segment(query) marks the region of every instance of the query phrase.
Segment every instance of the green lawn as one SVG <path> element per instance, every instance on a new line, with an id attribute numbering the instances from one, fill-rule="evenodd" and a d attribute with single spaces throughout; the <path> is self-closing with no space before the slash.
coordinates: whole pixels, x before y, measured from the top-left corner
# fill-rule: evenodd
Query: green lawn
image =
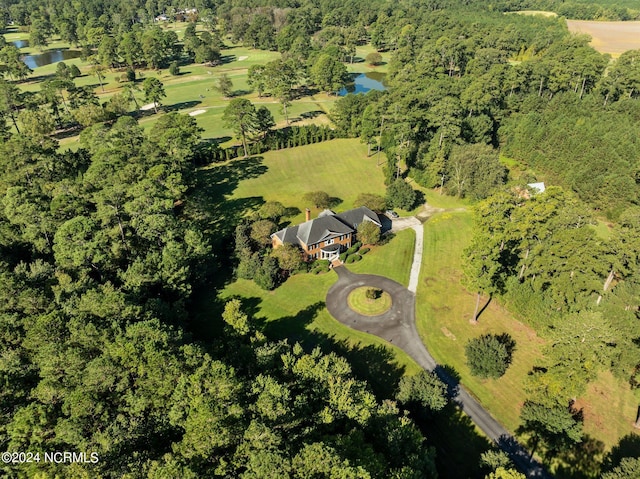
<path id="1" fill-rule="evenodd" d="M 242 214 L 266 201 L 281 201 L 285 206 L 297 208 L 300 212 L 288 219 L 293 224 L 303 221 L 306 205 L 301 198 L 306 191 L 323 190 L 344 201 L 334 209 L 338 211 L 349 209 L 360 192 L 385 193 L 382 173 L 373 160 L 366 157 L 366 147 L 357 140 L 341 139 L 322 143 L 267 153 L 262 157 L 235 160 L 222 164 L 212 165 L 199 171 L 199 187 L 193 202 L 208 205 L 209 227 L 218 232 L 225 223 L 235 223 Z M 299 274 L 290 278 L 273 292 L 267 292 L 257 287 L 252 281 L 238 280 L 225 286 L 220 295 L 221 300 L 238 295 L 251 309 L 251 313 L 263 323 L 268 334 L 275 338 L 287 338 L 307 344 L 324 344 L 350 357 L 360 375 L 373 383 L 374 390 L 383 391 L 386 396 L 392 393 L 389 389 L 402 373 L 415 374 L 420 368 L 404 352 L 373 336 L 347 328 L 331 317 L 327 311 L 324 303 L 327 291 L 336 280 L 335 272 L 317 275 Z M 392 237 L 388 244 L 372 247 L 360 262 L 348 265 L 349 269 L 357 273 L 381 274 L 407 285 L 412 261 L 415 238 L 414 230 L 405 230 Z M 212 310 L 216 298 L 209 298 L 211 305 L 202 304 L 201 311 Z M 313 208 L 314 216 L 319 212 Z"/>
<path id="2" fill-rule="evenodd" d="M 273 114 L 278 127 L 285 126 L 285 119 L 279 104 L 271 97 L 259 98 L 247 83 L 247 75 L 250 65 L 267 63 L 280 57 L 278 52 L 257 50 L 241 46 L 232 46 L 222 51 L 224 63 L 215 67 L 196 64 L 181 66 L 181 75 L 173 76 L 166 70 L 138 70 L 140 82 L 143 78 L 151 76 L 159 78 L 164 84 L 167 96 L 162 102 L 164 109 L 188 113 L 198 110 L 206 111 L 194 117 L 203 131 L 203 139 L 218 139 L 224 146 L 237 143 L 231 131 L 222 125 L 221 116 L 230 99 L 222 97 L 215 89 L 218 77 L 223 73 L 228 74 L 233 83 L 234 95 L 247 98 L 257 105 L 265 105 Z M 289 110 L 289 117 L 293 125 L 311 123 L 322 124 L 331 123 L 327 115 L 338 97 L 322 93 L 294 100 Z M 64 61 L 69 65 L 76 64 L 84 75 L 74 80 L 77 86 L 92 86 L 102 102 L 106 101 L 114 94 L 121 92 L 122 84 L 118 81 L 124 71 L 105 70 L 102 88 L 97 78 L 90 73 L 91 66 L 79 58 Z M 36 92 L 40 90 L 41 82 L 55 74 L 57 63 L 37 68 L 28 80 L 20 84 L 22 90 Z M 362 60 L 373 49 L 368 45 L 357 48 L 354 64 L 347 64 L 349 72 L 356 73 L 372 71 L 386 72 L 386 64 L 372 68 Z M 147 130 L 157 121 L 158 116 L 148 112 L 139 121 Z M 68 137 L 59 141 L 62 148 L 77 149 L 77 137 Z M 45 49 L 74 48 L 58 39 L 54 39 Z M 28 38 L 28 34 L 15 32 L 4 35 L 8 41 Z M 163 26 L 177 32 L 180 38 L 186 24 L 169 24 Z M 146 103 L 141 91 L 137 95 L 140 106 Z M 26 47 L 21 50 L 25 53 L 38 53 L 34 48 Z M 390 54 L 382 54 L 386 63 Z M 302 114 L 312 114 L 305 120 Z"/>
<path id="3" fill-rule="evenodd" d="M 425 224 L 423 262 L 417 296 L 417 312 L 418 328 L 427 346 L 439 363 L 453 367 L 462 376 L 462 381 L 490 412 L 513 432 L 519 424 L 519 410 L 525 399 L 523 381 L 537 359 L 541 358 L 540 349 L 544 342 L 532 329 L 519 322 L 494 300 L 480 316 L 477 326 L 469 323 L 475 304 L 475 297 L 461 286 L 462 273 L 461 268 L 462 252 L 472 236 L 472 222 L 470 213 L 445 213 L 436 216 Z M 481 380 L 472 376 L 465 362 L 464 346 L 469 339 L 489 332 L 498 334 L 506 332 L 516 340 L 516 350 L 513 357 L 513 362 L 503 377 L 497 380 Z M 487 298 L 483 298 L 482 304 L 486 304 Z"/>
<path id="4" fill-rule="evenodd" d="M 392 305 L 392 300 L 390 294 L 384 291 L 380 291 L 379 297 L 369 298 L 366 292 L 372 288 L 366 287 L 360 287 L 351 292 L 348 297 L 348 304 L 353 310 L 361 314 L 369 316 L 376 316 L 384 313 L 390 309 Z"/>
<path id="5" fill-rule="evenodd" d="M 366 157 L 366 146 L 357 139 L 337 139 L 331 141 L 289 149 L 268 152 L 263 155 L 262 164 L 267 169 L 264 174 L 241 182 L 231 198 L 254 197 L 261 197 L 266 201 L 279 201 L 287 207 L 297 207 L 301 212 L 290 219 L 294 225 L 304 220 L 304 209 L 310 206 L 313 217 L 320 211 L 301 199 L 305 193 L 318 190 L 327 192 L 330 196 L 342 200 L 335 210 L 340 211 L 352 208 L 355 200 L 360 193 L 368 193 L 385 194 L 385 186 L 381 167 L 376 167 L 375 159 Z"/>
<path id="6" fill-rule="evenodd" d="M 224 64 L 214 67 L 196 64 L 182 66 L 180 76 L 171 76 L 167 70 L 138 70 L 140 80 L 153 75 L 163 81 L 167 96 L 162 102 L 165 109 L 188 113 L 198 110 L 206 111 L 194 117 L 203 131 L 203 139 L 217 139 L 224 146 L 238 143 L 231 131 L 222 125 L 221 116 L 230 99 L 222 97 L 215 89 L 217 78 L 224 72 L 232 79 L 235 95 L 247 98 L 257 105 L 265 105 L 273 114 L 279 128 L 286 124 L 279 104 L 270 97 L 259 98 L 247 84 L 247 75 L 250 65 L 267 63 L 281 57 L 279 52 L 258 50 L 236 45 L 231 45 L 222 51 Z M 331 123 L 327 115 L 338 97 L 324 93 L 295 99 L 288 112 L 292 124 L 304 124 L 311 123 L 322 124 Z M 90 73 L 91 66 L 79 58 L 64 61 L 69 65 L 76 64 L 84 75 L 74 80 L 77 86 L 92 86 L 102 102 L 122 90 L 122 84 L 118 81 L 124 71 L 104 71 L 103 88 L 99 84 L 98 79 Z M 346 65 L 350 73 L 359 73 L 372 71 L 385 72 L 391 53 L 383 53 L 383 65 L 372 67 L 365 63 L 363 58 L 374 49 L 369 45 L 357 47 L 354 63 Z M 43 80 L 55 74 L 57 63 L 35 69 L 29 80 L 20 84 L 21 90 L 37 92 Z M 175 31 L 181 40 L 187 23 L 168 23 L 161 25 L 166 29 Z M 148 130 L 157 120 L 159 116 L 148 112 L 138 121 Z M 53 37 L 45 49 L 76 48 Z M 61 148 L 77 149 L 77 137 L 67 137 L 60 141 Z M 28 33 L 13 31 L 4 35 L 7 41 L 28 39 Z M 39 53 L 33 47 L 24 47 L 22 53 Z M 137 95 L 140 106 L 146 103 L 141 91 Z"/>

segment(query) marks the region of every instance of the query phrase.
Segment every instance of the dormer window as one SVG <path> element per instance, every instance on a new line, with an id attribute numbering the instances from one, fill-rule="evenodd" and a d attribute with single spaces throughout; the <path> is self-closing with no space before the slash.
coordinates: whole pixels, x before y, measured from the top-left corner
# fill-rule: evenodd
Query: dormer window
<path id="1" fill-rule="evenodd" d="M 333 239 L 329 239 L 325 241 L 325 245 L 330 245 L 334 243 L 334 239 L 332 238 Z"/>

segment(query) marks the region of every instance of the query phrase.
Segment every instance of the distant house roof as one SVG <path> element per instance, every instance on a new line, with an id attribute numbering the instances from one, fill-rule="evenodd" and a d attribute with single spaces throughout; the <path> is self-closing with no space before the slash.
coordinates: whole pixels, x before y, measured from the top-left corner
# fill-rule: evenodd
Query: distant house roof
<path id="1" fill-rule="evenodd" d="M 534 190 L 536 190 L 537 193 L 541 193 L 545 192 L 545 186 L 544 182 L 538 182 L 536 183 L 531 183 L 527 184 L 527 186 Z"/>
<path id="2" fill-rule="evenodd" d="M 284 243 L 300 244 L 300 242 L 308 246 L 330 238 L 354 232 L 358 225 L 365 221 L 371 221 L 379 227 L 382 226 L 376 213 L 365 207 L 361 207 L 337 214 L 330 210 L 326 209 L 321 212 L 317 218 L 305 222 L 299 225 L 285 228 L 271 235 L 277 237 Z"/>

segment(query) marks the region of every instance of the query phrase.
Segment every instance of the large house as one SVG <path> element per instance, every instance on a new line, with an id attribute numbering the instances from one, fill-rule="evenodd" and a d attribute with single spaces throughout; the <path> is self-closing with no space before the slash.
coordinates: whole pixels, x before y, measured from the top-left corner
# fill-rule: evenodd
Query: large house
<path id="1" fill-rule="evenodd" d="M 327 209 L 321 212 L 317 218 L 311 220 L 309 208 L 306 212 L 306 221 L 301 224 L 283 229 L 271 235 L 273 249 L 287 243 L 300 246 L 303 251 L 305 261 L 316 259 L 336 260 L 342 251 L 350 247 L 355 241 L 356 231 L 359 224 L 369 221 L 380 227 L 382 226 L 378 215 L 364 206 L 337 214 Z"/>

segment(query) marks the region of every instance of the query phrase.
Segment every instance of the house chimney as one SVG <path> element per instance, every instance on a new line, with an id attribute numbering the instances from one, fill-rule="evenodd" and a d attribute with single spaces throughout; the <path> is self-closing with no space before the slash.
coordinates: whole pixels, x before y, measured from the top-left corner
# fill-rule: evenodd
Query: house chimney
<path id="1" fill-rule="evenodd" d="M 311 217 L 311 210 L 308 208 L 307 207 L 305 212 L 306 214 L 306 221 L 310 221 Z"/>

